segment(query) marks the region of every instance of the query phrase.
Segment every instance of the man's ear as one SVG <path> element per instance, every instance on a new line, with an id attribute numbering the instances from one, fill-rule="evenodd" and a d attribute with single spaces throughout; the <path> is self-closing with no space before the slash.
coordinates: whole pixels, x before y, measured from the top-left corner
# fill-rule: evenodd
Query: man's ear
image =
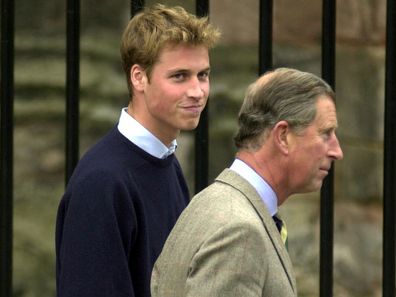
<path id="1" fill-rule="evenodd" d="M 144 90 L 147 80 L 146 72 L 145 71 L 140 65 L 136 64 L 135 64 L 131 67 L 130 74 L 130 79 L 133 87 L 136 91 L 140 92 Z"/>
<path id="2" fill-rule="evenodd" d="M 272 130 L 273 135 L 273 139 L 276 146 L 283 154 L 287 154 L 289 153 L 289 149 L 290 141 L 289 136 L 290 132 L 291 132 L 289 123 L 285 121 L 279 121 L 274 127 Z"/>

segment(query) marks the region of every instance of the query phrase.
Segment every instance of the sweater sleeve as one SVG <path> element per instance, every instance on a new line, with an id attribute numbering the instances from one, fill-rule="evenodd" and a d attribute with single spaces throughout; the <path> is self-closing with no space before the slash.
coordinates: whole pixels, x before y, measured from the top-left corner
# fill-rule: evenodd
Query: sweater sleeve
<path id="1" fill-rule="evenodd" d="M 103 173 L 88 176 L 77 182 L 73 186 L 65 195 L 70 196 L 62 200 L 58 213 L 57 224 L 57 297 L 104 297 L 117 296 L 134 297 L 133 285 L 129 270 L 129 256 L 136 232 L 136 217 L 131 197 L 127 187 L 109 174 Z"/>

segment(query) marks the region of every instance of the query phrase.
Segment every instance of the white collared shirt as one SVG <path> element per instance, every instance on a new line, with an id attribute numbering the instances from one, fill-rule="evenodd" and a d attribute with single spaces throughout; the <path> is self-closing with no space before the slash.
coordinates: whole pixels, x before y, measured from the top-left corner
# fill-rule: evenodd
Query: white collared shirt
<path id="1" fill-rule="evenodd" d="M 144 127 L 130 115 L 127 112 L 127 108 L 123 108 L 120 115 L 119 122 L 117 127 L 120 133 L 133 143 L 151 155 L 160 159 L 164 159 L 175 152 L 177 145 L 176 139 L 172 141 L 172 142 L 169 148 L 160 141 L 160 140 Z"/>
<path id="2" fill-rule="evenodd" d="M 248 165 L 244 162 L 236 158 L 230 168 L 241 176 L 249 182 L 256 190 L 269 211 L 271 216 L 275 215 L 277 213 L 278 207 L 277 208 L 278 202 L 277 197 L 275 193 L 269 184 Z"/>

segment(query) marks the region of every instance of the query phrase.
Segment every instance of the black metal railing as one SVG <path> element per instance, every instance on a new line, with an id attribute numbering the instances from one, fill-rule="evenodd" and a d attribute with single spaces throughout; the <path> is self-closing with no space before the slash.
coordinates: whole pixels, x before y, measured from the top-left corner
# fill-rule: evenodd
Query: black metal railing
<path id="1" fill-rule="evenodd" d="M 209 116 L 208 118 L 209 100 L 206 106 L 201 115 L 200 121 L 195 131 L 195 172 L 194 176 L 195 184 L 194 191 L 198 192 L 205 188 L 208 184 L 209 166 L 208 168 L 209 160 Z M 196 14 L 199 16 L 209 16 L 209 0 L 196 0 Z"/>
<path id="2" fill-rule="evenodd" d="M 65 150 L 66 156 L 65 177 L 67 183 L 79 159 L 79 105 L 80 91 L 79 87 L 80 69 L 80 0 L 67 0 L 67 8 L 66 24 L 67 30 L 66 35 L 67 37 L 66 46 L 66 122 L 65 141 L 66 145 Z"/>
<path id="3" fill-rule="evenodd" d="M 131 0 L 131 6 L 130 4 L 131 12 L 130 14 L 131 16 L 132 17 L 137 13 L 143 9 L 145 5 L 145 1 L 143 0 Z"/>
<path id="4" fill-rule="evenodd" d="M 13 145 L 14 87 L 14 0 L 1 0 L 1 82 L 0 86 L 1 102 L 1 123 L 0 129 L 1 133 L 0 144 L 1 153 L 0 160 L 1 179 L 0 184 L 1 197 L 0 198 L 0 297 L 10 297 L 12 293 L 12 279 L 13 219 Z"/>
<path id="5" fill-rule="evenodd" d="M 387 3 L 386 49 L 385 76 L 385 106 L 384 149 L 384 193 L 383 212 L 384 216 L 383 221 L 383 297 L 392 297 L 396 296 L 395 285 L 395 239 L 396 221 L 395 222 L 396 185 L 396 94 L 396 4 L 394 0 L 388 0 Z"/>
<path id="6" fill-rule="evenodd" d="M 320 211 L 320 268 L 319 287 L 320 297 L 328 297 L 333 296 L 333 252 L 334 242 L 333 238 L 334 212 L 334 166 L 332 165 L 328 175 L 325 179 L 321 188 Z M 322 8 L 322 77 L 335 91 L 335 73 L 336 21 L 336 0 L 324 0 Z"/>
<path id="7" fill-rule="evenodd" d="M 259 21 L 259 76 L 272 68 L 272 59 L 273 61 L 272 49 L 273 13 L 273 0 L 260 0 L 259 7 L 259 14 L 260 12 Z"/>
<path id="8" fill-rule="evenodd" d="M 14 64 L 14 0 L 1 0 L 1 110 L 0 165 L 1 177 L 0 186 L 0 297 L 12 297 L 12 292 L 13 183 L 13 170 Z M 395 297 L 395 242 L 396 222 L 395 218 L 396 188 L 396 57 L 396 6 L 395 0 L 387 0 L 385 98 L 384 154 L 383 257 L 383 297 Z M 79 52 L 80 42 L 80 0 L 67 0 L 66 101 L 66 158 L 65 177 L 67 182 L 79 158 L 79 68 L 80 56 Z M 320 297 L 333 297 L 333 253 L 334 195 L 333 190 L 334 170 L 333 167 L 321 190 L 320 235 Z M 336 0 L 323 0 L 322 55 L 322 77 L 335 89 Z M 208 185 L 209 141 L 208 133 L 209 121 L 207 107 L 204 111 L 195 135 L 195 192 L 199 191 Z M 273 0 L 260 0 L 259 45 L 259 75 L 272 68 L 272 44 Z M 196 0 L 196 14 L 200 16 L 209 15 L 209 0 Z M 145 6 L 145 0 L 131 0 L 131 17 Z"/>

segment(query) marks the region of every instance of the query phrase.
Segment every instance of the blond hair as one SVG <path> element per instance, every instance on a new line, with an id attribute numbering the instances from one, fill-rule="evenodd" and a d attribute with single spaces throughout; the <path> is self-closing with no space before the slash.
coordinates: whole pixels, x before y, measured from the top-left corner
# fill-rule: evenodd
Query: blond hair
<path id="1" fill-rule="evenodd" d="M 126 75 L 129 91 L 132 99 L 133 89 L 130 80 L 130 71 L 132 66 L 137 64 L 145 70 L 149 80 L 152 69 L 158 58 L 162 49 L 167 46 L 175 46 L 179 44 L 198 45 L 203 45 L 209 49 L 213 47 L 217 41 L 220 35 L 219 30 L 209 24 L 207 16 L 200 18 L 187 12 L 180 6 L 169 8 L 161 4 L 157 4 L 149 8 L 145 8 L 131 19 L 123 33 L 120 51 L 122 60 L 122 65 Z"/>

